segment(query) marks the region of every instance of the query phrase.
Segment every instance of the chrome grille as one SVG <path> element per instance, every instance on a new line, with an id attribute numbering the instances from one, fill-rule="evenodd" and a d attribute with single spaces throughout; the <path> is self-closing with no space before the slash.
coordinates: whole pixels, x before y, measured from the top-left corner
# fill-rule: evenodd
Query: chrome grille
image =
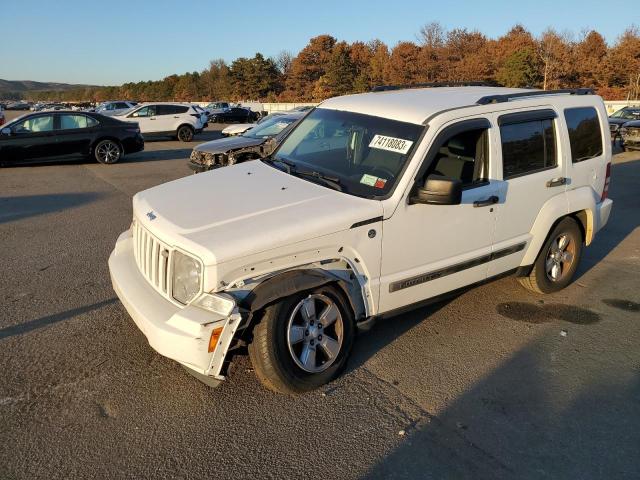
<path id="1" fill-rule="evenodd" d="M 166 297 L 171 300 L 170 281 L 171 249 L 148 231 L 138 222 L 134 220 L 132 227 L 132 231 L 134 243 L 134 256 L 139 270 L 147 280 L 155 289 Z"/>

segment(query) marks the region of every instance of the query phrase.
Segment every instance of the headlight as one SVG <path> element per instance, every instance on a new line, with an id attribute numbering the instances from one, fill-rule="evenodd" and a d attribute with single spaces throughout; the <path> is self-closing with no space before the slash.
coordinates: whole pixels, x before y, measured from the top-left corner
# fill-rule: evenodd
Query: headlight
<path id="1" fill-rule="evenodd" d="M 623 127 L 619 129 L 621 130 L 620 131 L 621 135 L 626 135 L 628 130 L 626 129 L 628 128 Z"/>
<path id="2" fill-rule="evenodd" d="M 178 251 L 174 251 L 173 256 L 173 270 L 172 293 L 173 298 L 179 302 L 185 304 L 189 303 L 200 291 L 202 269 L 199 261 Z"/>

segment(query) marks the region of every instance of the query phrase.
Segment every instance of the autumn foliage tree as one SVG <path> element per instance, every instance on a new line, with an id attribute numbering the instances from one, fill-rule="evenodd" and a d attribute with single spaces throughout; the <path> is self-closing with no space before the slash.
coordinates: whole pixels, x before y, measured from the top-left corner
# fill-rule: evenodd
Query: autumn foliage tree
<path id="1" fill-rule="evenodd" d="M 144 101 L 157 100 L 202 101 L 207 100 L 320 101 L 331 96 L 369 91 L 374 86 L 384 84 L 412 84 L 424 82 L 448 82 L 485 81 L 510 87 L 560 88 L 579 87 L 593 87 L 606 98 L 640 97 L 640 30 L 636 27 L 627 28 L 610 46 L 597 30 L 583 31 L 576 41 L 572 34 L 548 29 L 536 37 L 522 25 L 515 25 L 499 38 L 489 38 L 479 31 L 462 28 L 447 30 L 438 22 L 430 22 L 420 29 L 415 42 L 402 41 L 390 47 L 379 40 L 346 42 L 329 35 L 315 36 L 296 56 L 285 49 L 274 58 L 267 58 L 258 52 L 252 58 L 242 57 L 228 63 L 220 59 L 211 61 L 208 67 L 201 71 L 169 76 L 161 80 L 125 84 L 119 87 L 92 87 L 62 92 L 41 92 L 30 95 L 33 99 L 98 101 L 121 98 Z"/>

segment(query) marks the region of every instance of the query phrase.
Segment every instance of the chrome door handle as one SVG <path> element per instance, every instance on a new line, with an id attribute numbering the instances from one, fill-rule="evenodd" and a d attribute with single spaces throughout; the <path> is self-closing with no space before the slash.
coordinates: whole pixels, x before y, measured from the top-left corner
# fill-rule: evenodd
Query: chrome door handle
<path id="1" fill-rule="evenodd" d="M 568 179 L 564 177 L 559 177 L 548 181 L 547 180 L 546 187 L 550 188 L 551 187 L 561 186 L 566 184 Z"/>
<path id="2" fill-rule="evenodd" d="M 483 207 L 492 205 L 498 203 L 499 199 L 499 197 L 494 195 L 486 199 L 482 200 L 478 200 L 473 202 L 473 206 L 477 208 L 478 207 Z"/>

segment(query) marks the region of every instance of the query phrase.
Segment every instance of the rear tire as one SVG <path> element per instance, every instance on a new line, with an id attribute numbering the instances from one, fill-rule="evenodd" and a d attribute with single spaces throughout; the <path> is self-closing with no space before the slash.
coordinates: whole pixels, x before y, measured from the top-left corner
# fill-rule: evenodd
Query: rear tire
<path id="1" fill-rule="evenodd" d="M 121 159 L 123 153 L 122 148 L 115 140 L 106 139 L 101 141 L 97 143 L 94 149 L 94 157 L 96 161 L 102 164 L 111 164 L 115 163 Z"/>
<path id="2" fill-rule="evenodd" d="M 353 315 L 343 294 L 335 287 L 327 285 L 315 289 L 309 292 L 303 292 L 286 297 L 266 307 L 260 322 L 254 329 L 252 342 L 248 348 L 250 358 L 257 376 L 264 386 L 276 392 L 293 395 L 315 389 L 329 382 L 338 376 L 344 368 L 352 347 L 355 335 L 355 324 Z"/>
<path id="3" fill-rule="evenodd" d="M 517 278 L 523 286 L 533 292 L 543 294 L 551 293 L 561 290 L 571 283 L 580 261 L 583 248 L 583 233 L 574 218 L 566 217 L 555 226 L 540 252 L 529 275 Z"/>
<path id="4" fill-rule="evenodd" d="M 192 128 L 188 126 L 184 125 L 183 125 L 178 128 L 177 133 L 177 138 L 182 142 L 188 142 L 192 140 L 194 135 L 194 132 Z"/>

